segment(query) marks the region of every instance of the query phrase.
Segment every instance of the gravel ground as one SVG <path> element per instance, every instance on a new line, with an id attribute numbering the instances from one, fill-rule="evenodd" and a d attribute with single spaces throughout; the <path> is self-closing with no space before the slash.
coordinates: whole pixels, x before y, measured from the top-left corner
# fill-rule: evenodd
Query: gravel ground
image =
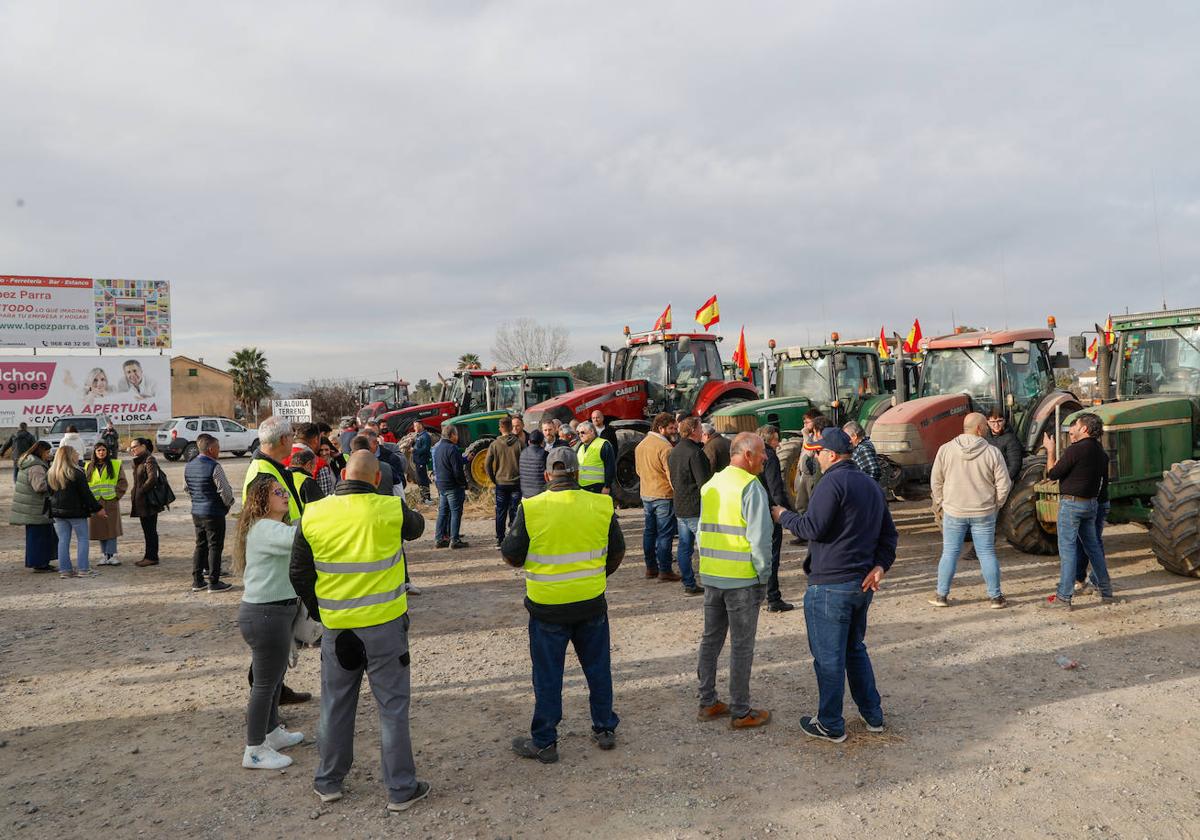
<path id="1" fill-rule="evenodd" d="M 289 726 L 310 736 L 285 772 L 248 771 L 240 768 L 248 654 L 234 621 L 239 594 L 190 593 L 191 526 L 185 497 L 161 519 L 163 565 L 139 570 L 141 530 L 128 518 L 120 553 L 126 564 L 91 580 L 66 580 L 24 571 L 22 529 L 0 525 L 0 837 L 235 837 L 364 837 L 709 837 L 1193 837 L 1200 833 L 1200 790 L 1196 785 L 1199 583 L 1167 574 L 1153 561 L 1143 529 L 1112 527 L 1106 540 L 1121 605 L 1101 608 L 1093 596 L 1069 616 L 1036 608 L 1057 578 L 1055 561 L 1001 550 L 1008 611 L 988 610 L 978 566 L 960 567 L 950 610 L 928 607 L 941 540 L 931 518 L 917 502 L 892 507 L 901 531 L 900 556 L 873 606 L 868 639 L 890 729 L 870 735 L 855 718 L 843 745 L 812 742 L 798 730 L 798 717 L 815 711 L 816 695 L 801 610 L 761 616 L 752 688 L 755 704 L 774 710 L 770 726 L 745 733 L 695 721 L 695 655 L 702 624 L 700 600 L 642 577 L 639 512 L 621 514 L 630 552 L 609 586 L 619 745 L 603 754 L 590 743 L 585 686 L 577 664 L 568 663 L 559 765 L 545 766 L 513 757 L 508 741 L 526 730 L 532 706 L 522 582 L 492 547 L 490 521 L 473 517 L 464 524 L 470 551 L 435 550 L 428 535 L 408 548 L 412 575 L 425 594 L 412 598 L 413 730 L 419 774 L 434 785 L 430 798 L 404 815 L 388 816 L 378 772 L 378 726 L 373 701 L 364 690 L 359 717 L 359 755 L 342 802 L 322 806 L 311 792 L 318 704 L 284 707 Z M 785 543 L 783 590 L 798 605 L 804 590 L 800 550 Z M 320 658 L 309 650 L 286 681 L 296 689 L 317 691 Z M 247 460 L 225 459 L 231 481 L 240 482 Z M 8 510 L 12 485 L 0 481 L 0 510 Z M 166 466 L 175 488 L 182 487 L 181 464 Z M 1082 663 L 1071 671 L 1057 666 L 1058 655 Z"/>

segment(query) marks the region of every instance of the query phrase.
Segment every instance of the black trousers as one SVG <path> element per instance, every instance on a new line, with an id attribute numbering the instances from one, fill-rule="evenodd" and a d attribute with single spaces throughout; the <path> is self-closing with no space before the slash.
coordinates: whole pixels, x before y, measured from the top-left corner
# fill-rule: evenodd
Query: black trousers
<path id="1" fill-rule="evenodd" d="M 144 537 L 144 559 L 159 561 L 159 537 L 157 529 L 157 523 L 158 513 L 140 516 L 139 519 Z"/>
<path id="2" fill-rule="evenodd" d="M 779 573 L 781 549 L 783 534 L 782 525 L 775 524 L 773 529 L 771 546 L 772 556 L 771 574 L 768 583 L 766 596 L 768 604 L 783 602 L 779 584 Z"/>
<path id="3" fill-rule="evenodd" d="M 193 557 L 193 577 L 195 585 L 202 585 L 207 571 L 209 584 L 215 584 L 219 579 L 221 568 L 221 556 L 224 547 L 226 524 L 225 516 L 204 516 L 192 515 L 196 537 Z"/>

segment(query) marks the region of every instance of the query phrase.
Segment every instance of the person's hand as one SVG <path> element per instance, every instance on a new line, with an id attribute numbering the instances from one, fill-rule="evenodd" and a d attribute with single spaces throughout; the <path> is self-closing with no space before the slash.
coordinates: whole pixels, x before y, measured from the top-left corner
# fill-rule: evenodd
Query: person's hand
<path id="1" fill-rule="evenodd" d="M 604 495 L 611 495 L 611 491 L 608 487 L 604 487 L 600 492 Z"/>
<path id="2" fill-rule="evenodd" d="M 108 514 L 107 515 L 107 510 L 102 508 L 100 511 L 98 511 L 97 515 L 102 518 L 107 518 Z"/>
<path id="3" fill-rule="evenodd" d="M 870 591 L 874 592 L 879 590 L 881 583 L 886 573 L 884 569 L 880 566 L 875 566 L 869 574 L 864 578 L 861 589 L 865 592 Z"/>
<path id="4" fill-rule="evenodd" d="M 784 507 L 777 505 L 771 508 L 771 514 L 772 518 L 775 523 L 779 523 L 781 518 L 781 514 L 785 509 Z"/>
<path id="5" fill-rule="evenodd" d="M 1055 442 L 1052 436 L 1048 432 L 1043 434 L 1042 448 L 1049 452 L 1054 451 L 1055 446 Z"/>

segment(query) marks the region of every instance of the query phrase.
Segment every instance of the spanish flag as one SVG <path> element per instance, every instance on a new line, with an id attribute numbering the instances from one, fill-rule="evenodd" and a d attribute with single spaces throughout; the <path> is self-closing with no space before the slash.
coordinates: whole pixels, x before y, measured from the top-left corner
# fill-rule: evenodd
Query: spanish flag
<path id="1" fill-rule="evenodd" d="M 672 315 L 671 306 L 670 303 L 656 321 L 652 329 L 653 331 L 668 330 L 672 329 Z"/>
<path id="2" fill-rule="evenodd" d="M 719 323 L 720 320 L 717 296 L 713 295 L 710 299 L 708 299 L 696 313 L 695 320 L 707 330 L 714 324 Z"/>
<path id="3" fill-rule="evenodd" d="M 881 326 L 877 349 L 880 360 L 887 360 L 891 358 L 890 353 L 889 346 L 886 339 L 884 327 Z"/>
<path id="4" fill-rule="evenodd" d="M 744 334 L 744 325 L 741 329 L 738 343 L 732 357 L 733 362 L 741 372 L 744 380 L 748 381 L 751 380 L 751 367 L 747 352 Z"/>
<path id="5" fill-rule="evenodd" d="M 920 350 L 919 344 L 923 337 L 919 321 L 919 319 L 915 319 L 914 323 L 907 336 L 903 344 L 903 349 L 906 353 L 913 354 L 918 354 Z"/>
<path id="6" fill-rule="evenodd" d="M 1111 346 L 1115 341 L 1115 336 L 1113 330 L 1112 318 L 1109 314 L 1105 327 L 1104 335 L 1105 341 L 1105 346 Z"/>
<path id="7" fill-rule="evenodd" d="M 1098 343 L 1099 337 L 1094 338 L 1087 350 L 1087 358 L 1094 362 L 1096 362 L 1098 358 Z"/>

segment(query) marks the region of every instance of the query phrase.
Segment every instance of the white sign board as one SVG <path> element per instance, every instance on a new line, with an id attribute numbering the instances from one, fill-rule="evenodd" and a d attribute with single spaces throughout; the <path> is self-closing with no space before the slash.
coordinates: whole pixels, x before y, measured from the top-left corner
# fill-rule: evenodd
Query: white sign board
<path id="1" fill-rule="evenodd" d="M 0 347 L 64 348 L 92 347 L 96 346 L 93 280 L 86 278 L 72 278 L 0 275 Z"/>
<path id="2" fill-rule="evenodd" d="M 292 399 L 288 400 L 272 400 L 272 415 L 283 418 L 293 423 L 305 423 L 312 422 L 311 399 Z"/>
<path id="3" fill-rule="evenodd" d="M 49 426 L 61 417 L 78 416 L 104 416 L 119 424 L 137 424 L 161 422 L 171 418 L 170 361 L 166 356 L 123 357 L 119 356 L 40 356 L 0 356 L 0 427 L 12 427 L 23 421 L 35 426 Z"/>

